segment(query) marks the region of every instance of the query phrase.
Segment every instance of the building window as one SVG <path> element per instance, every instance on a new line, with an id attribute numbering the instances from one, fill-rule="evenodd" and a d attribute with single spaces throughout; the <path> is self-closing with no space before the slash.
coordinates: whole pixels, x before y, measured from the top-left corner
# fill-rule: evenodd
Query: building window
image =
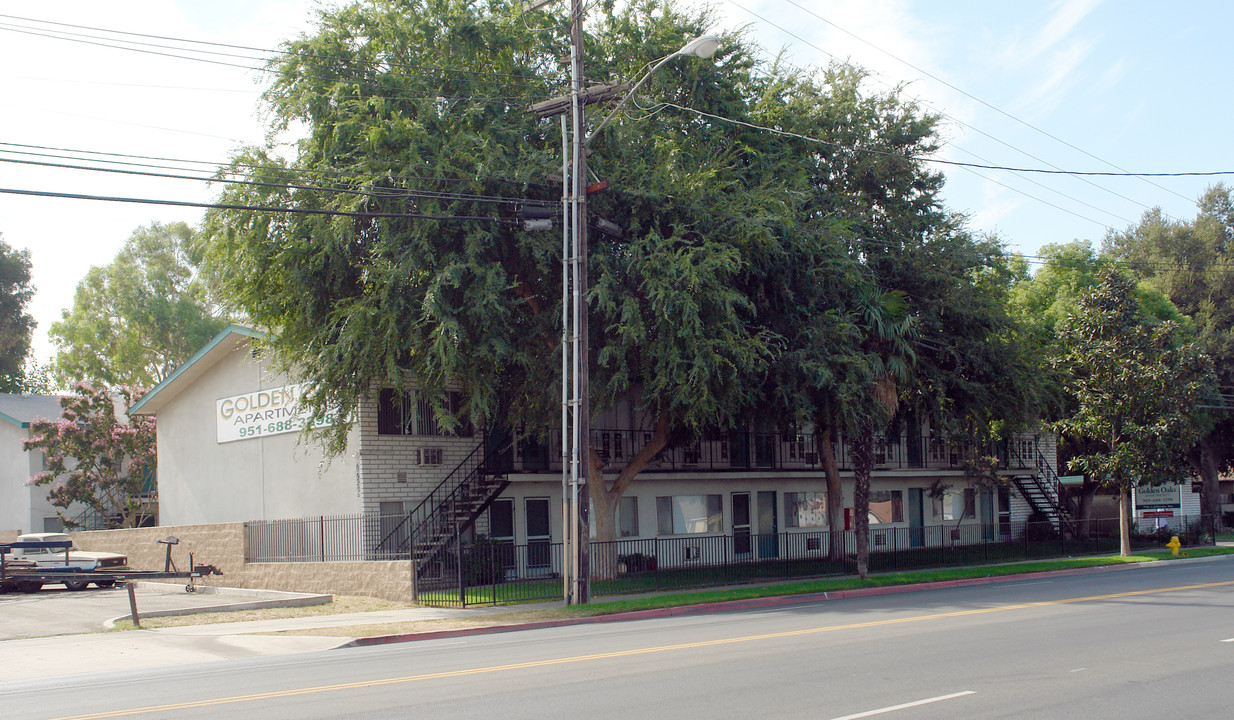
<path id="1" fill-rule="evenodd" d="M 638 497 L 620 497 L 617 510 L 617 524 L 619 537 L 639 537 Z"/>
<path id="2" fill-rule="evenodd" d="M 657 497 L 657 531 L 659 535 L 676 535 L 713 533 L 718 534 L 723 532 L 722 496 L 718 494 L 712 495 L 689 495 L 685 496 Z"/>
<path id="3" fill-rule="evenodd" d="M 489 508 L 489 535 L 492 540 L 509 543 L 513 543 L 515 538 L 514 525 L 514 503 L 512 499 L 496 499 Z"/>
<path id="4" fill-rule="evenodd" d="M 874 491 L 870 492 L 869 511 L 869 524 L 874 525 L 896 523 L 903 522 L 903 508 L 902 491 L 898 490 L 891 491 Z"/>
<path id="5" fill-rule="evenodd" d="M 445 431 L 439 424 L 430 401 L 418 392 L 403 396 L 391 387 L 379 391 L 377 415 L 379 435 L 459 436 L 466 437 L 474 436 L 474 430 L 468 421 L 461 420 L 453 433 Z M 446 399 L 448 410 L 457 417 L 462 404 L 461 392 L 448 391 Z"/>
<path id="6" fill-rule="evenodd" d="M 785 493 L 786 528 L 801 528 L 826 527 L 826 494 L 821 492 Z"/>
<path id="7" fill-rule="evenodd" d="M 943 520 L 958 520 L 976 517 L 975 491 L 971 488 L 966 488 L 961 491 L 949 490 L 943 495 L 933 499 L 934 516 Z"/>

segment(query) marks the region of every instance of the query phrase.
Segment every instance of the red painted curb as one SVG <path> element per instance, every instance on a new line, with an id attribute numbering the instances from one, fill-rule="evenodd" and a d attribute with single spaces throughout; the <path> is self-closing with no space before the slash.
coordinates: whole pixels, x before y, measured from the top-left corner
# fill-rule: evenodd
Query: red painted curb
<path id="1" fill-rule="evenodd" d="M 588 617 L 518 623 L 503 625 L 358 638 L 339 647 L 360 647 L 427 640 L 589 624 L 617 622 L 807 604 L 824 601 L 991 584 L 999 582 L 1016 581 L 1107 571 L 1133 569 L 1154 566 L 1157 562 L 1149 562 L 1003 575 L 912 584 L 766 597 L 645 610 Z"/>

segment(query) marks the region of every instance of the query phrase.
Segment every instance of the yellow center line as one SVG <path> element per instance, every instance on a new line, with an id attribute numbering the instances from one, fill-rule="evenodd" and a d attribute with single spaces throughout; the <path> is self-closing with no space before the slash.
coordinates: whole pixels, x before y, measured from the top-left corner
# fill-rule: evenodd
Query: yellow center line
<path id="1" fill-rule="evenodd" d="M 312 694 L 510 671 L 674 651 L 811 635 L 829 632 L 868 628 L 1051 606 L 1211 588 L 1234 585 L 1233 580 L 1219 582 L 1150 589 L 1008 605 L 829 626 L 628 650 L 440 672 L 392 678 L 343 683 L 153 706 L 64 717 L 56 720 L 94 720 L 157 713 Z"/>

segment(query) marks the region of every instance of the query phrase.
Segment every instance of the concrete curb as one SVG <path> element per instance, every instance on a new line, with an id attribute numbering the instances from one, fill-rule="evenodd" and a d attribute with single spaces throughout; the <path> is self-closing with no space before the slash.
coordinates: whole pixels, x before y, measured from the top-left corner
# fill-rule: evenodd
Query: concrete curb
<path id="1" fill-rule="evenodd" d="M 334 597 L 329 594 L 302 593 L 272 590 L 261 590 L 198 585 L 194 592 L 198 594 L 225 595 L 251 599 L 222 604 L 164 610 L 143 611 L 138 607 L 139 617 L 144 618 L 164 617 L 206 613 L 232 612 L 266 608 L 301 607 L 331 603 Z M 167 590 L 172 588 L 181 589 L 181 585 L 167 583 L 139 582 L 134 584 L 137 589 L 146 589 Z M 111 630 L 117 622 L 130 619 L 130 615 L 126 614 L 104 621 L 104 627 Z"/>
<path id="2" fill-rule="evenodd" d="M 1232 559 L 1233 555 L 1178 560 L 1146 562 L 1017 574 L 1008 574 L 956 580 L 778 596 L 654 609 L 579 618 L 571 618 L 481 627 L 357 638 L 338 648 L 361 647 L 408 642 L 590 624 L 607 623 L 769 608 L 775 608 L 854 598 L 934 590 L 1103 572 L 1143 569 Z"/>

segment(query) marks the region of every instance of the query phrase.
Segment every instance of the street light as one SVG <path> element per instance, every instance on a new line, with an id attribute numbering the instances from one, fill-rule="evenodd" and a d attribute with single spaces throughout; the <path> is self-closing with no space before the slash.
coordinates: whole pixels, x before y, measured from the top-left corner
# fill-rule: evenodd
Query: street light
<path id="1" fill-rule="evenodd" d="M 612 117 L 618 113 L 643 84 L 665 64 L 676 57 L 696 57 L 704 59 L 710 59 L 720 46 L 720 39 L 713 35 L 703 35 L 691 41 L 677 51 L 659 60 L 622 98 L 614 109 L 602 120 L 598 126 L 586 136 L 585 144 L 589 143 L 609 121 Z"/>
<path id="2" fill-rule="evenodd" d="M 586 132 L 584 109 L 586 103 L 582 86 L 582 8 L 579 0 L 574 0 L 575 11 L 571 34 L 572 78 L 572 106 L 574 123 L 571 234 L 573 252 L 563 256 L 563 275 L 572 275 L 571 290 L 563 289 L 563 311 L 567 301 L 571 303 L 573 318 L 572 366 L 573 376 L 571 399 L 566 401 L 568 379 L 563 375 L 563 407 L 571 408 L 562 414 L 572 419 L 570 432 L 563 431 L 563 485 L 565 480 L 565 460 L 569 460 L 569 477 L 572 494 L 570 502 L 571 520 L 562 524 L 570 531 L 563 539 L 563 574 L 567 604 L 588 603 L 590 598 L 589 543 L 590 539 L 588 471 L 589 461 L 589 423 L 590 419 L 588 321 L 586 305 L 588 260 L 587 181 L 586 159 L 590 143 L 616 113 L 620 111 L 646 80 L 672 59 L 685 56 L 711 58 L 721 43 L 715 35 L 704 35 L 689 42 L 679 50 L 659 60 L 621 99 L 616 106 L 590 133 Z M 571 451 L 568 458 L 564 445 L 572 434 Z M 567 319 L 563 312 L 563 326 Z"/>

